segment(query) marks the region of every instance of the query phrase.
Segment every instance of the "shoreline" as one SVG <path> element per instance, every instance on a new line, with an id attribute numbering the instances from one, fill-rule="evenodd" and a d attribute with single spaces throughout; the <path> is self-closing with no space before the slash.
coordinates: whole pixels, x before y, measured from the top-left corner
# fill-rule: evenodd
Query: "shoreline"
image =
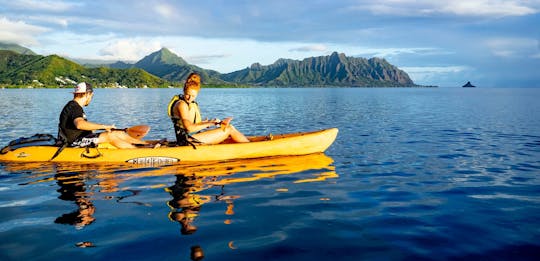
<path id="1" fill-rule="evenodd" d="M 224 88 L 235 88 L 239 89 L 254 88 L 297 88 L 299 89 L 304 88 L 402 88 L 406 89 L 413 88 L 439 88 L 439 86 L 330 86 L 332 85 L 324 86 L 230 86 L 208 85 L 202 85 L 202 88 L 211 88 L 215 89 Z M 94 87 L 94 89 L 168 89 L 173 89 L 182 88 L 182 86 L 169 86 L 167 87 Z M 74 87 L 45 87 L 23 86 L 0 86 L 0 89 L 71 89 Z"/>

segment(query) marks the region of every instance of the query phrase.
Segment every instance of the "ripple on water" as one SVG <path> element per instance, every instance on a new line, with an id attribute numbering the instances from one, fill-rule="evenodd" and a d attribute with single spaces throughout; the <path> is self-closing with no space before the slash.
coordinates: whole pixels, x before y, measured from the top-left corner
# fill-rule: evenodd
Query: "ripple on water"
<path id="1" fill-rule="evenodd" d="M 453 159 L 465 158 L 469 158 L 473 157 L 470 155 L 459 153 L 454 153 L 452 154 L 443 154 L 438 156 L 439 158 L 444 159 Z"/>

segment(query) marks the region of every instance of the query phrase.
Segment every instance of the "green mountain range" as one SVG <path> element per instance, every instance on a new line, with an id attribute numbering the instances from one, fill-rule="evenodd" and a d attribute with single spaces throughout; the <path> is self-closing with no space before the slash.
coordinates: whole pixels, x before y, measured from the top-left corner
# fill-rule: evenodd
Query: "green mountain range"
<path id="1" fill-rule="evenodd" d="M 118 62 L 111 64 L 84 66 L 55 55 L 46 56 L 21 54 L 16 51 L 0 51 L 0 86 L 11 86 L 58 87 L 71 86 L 73 82 L 88 81 L 98 86 L 109 87 L 127 86 L 132 87 L 152 87 L 181 86 L 188 74 L 194 71 L 200 73 L 205 85 L 230 87 L 239 86 L 291 86 L 298 87 L 321 86 L 372 87 L 410 87 L 417 86 L 405 72 L 392 65 L 383 59 L 377 58 L 370 59 L 350 57 L 335 52 L 328 56 L 312 57 L 301 60 L 281 59 L 270 65 L 264 66 L 256 63 L 242 70 L 224 74 L 211 70 L 207 70 L 188 63 L 183 59 L 166 48 L 162 48 L 133 64 Z"/>
<path id="2" fill-rule="evenodd" d="M 124 69 L 115 69 L 102 67 L 98 68 L 88 68 L 56 55 L 43 56 L 39 55 L 31 55 L 19 54 L 12 51 L 0 50 L 0 86 L 37 87 L 71 87 L 76 83 L 82 81 L 90 82 L 96 86 L 103 87 L 165 87 L 170 85 L 170 83 L 141 69 L 136 68 Z"/>
<path id="3" fill-rule="evenodd" d="M 327 86 L 382 87 L 407 87 L 416 86 L 405 72 L 392 65 L 383 59 L 375 58 L 370 59 L 349 57 L 335 52 L 328 56 L 324 56 L 307 58 L 301 61 L 286 59 L 280 59 L 273 64 L 265 66 L 256 63 L 245 69 L 238 71 L 222 75 L 223 80 L 231 82 L 238 82 L 246 84 L 265 86 Z"/>

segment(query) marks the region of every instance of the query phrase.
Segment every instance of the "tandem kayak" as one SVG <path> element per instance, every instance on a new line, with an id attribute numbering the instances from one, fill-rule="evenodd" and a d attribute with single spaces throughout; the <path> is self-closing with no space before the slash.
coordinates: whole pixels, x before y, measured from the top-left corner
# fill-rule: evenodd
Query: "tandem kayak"
<path id="1" fill-rule="evenodd" d="M 113 162 L 118 163 L 123 162 L 141 164 L 165 164 L 181 162 L 196 162 L 226 160 L 258 158 L 275 156 L 304 155 L 323 152 L 335 141 L 338 131 L 337 127 L 318 131 L 247 137 L 252 142 L 246 143 L 227 143 L 214 145 L 182 146 L 145 147 L 130 149 L 118 149 L 110 146 L 93 148 L 66 147 L 59 151 L 60 147 L 55 144 L 49 144 L 38 139 L 32 142 L 22 143 L 12 142 L 0 151 L 0 161 L 9 162 L 69 162 L 92 163 Z"/>

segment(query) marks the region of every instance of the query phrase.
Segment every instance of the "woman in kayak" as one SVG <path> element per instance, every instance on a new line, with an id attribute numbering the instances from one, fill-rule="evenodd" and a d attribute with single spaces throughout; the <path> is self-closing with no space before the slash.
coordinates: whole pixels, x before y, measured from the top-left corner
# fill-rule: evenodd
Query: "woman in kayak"
<path id="1" fill-rule="evenodd" d="M 195 102 L 200 90 L 200 75 L 196 73 L 191 73 L 187 78 L 183 90 L 183 95 L 178 95 L 174 97 L 169 104 L 169 114 L 173 123 L 178 145 L 184 145 L 193 144 L 193 142 L 199 142 L 203 144 L 218 144 L 229 138 L 236 142 L 250 142 L 247 138 L 230 123 L 232 118 L 227 118 L 223 120 L 216 119 L 210 120 L 202 120 L 198 104 Z"/>

